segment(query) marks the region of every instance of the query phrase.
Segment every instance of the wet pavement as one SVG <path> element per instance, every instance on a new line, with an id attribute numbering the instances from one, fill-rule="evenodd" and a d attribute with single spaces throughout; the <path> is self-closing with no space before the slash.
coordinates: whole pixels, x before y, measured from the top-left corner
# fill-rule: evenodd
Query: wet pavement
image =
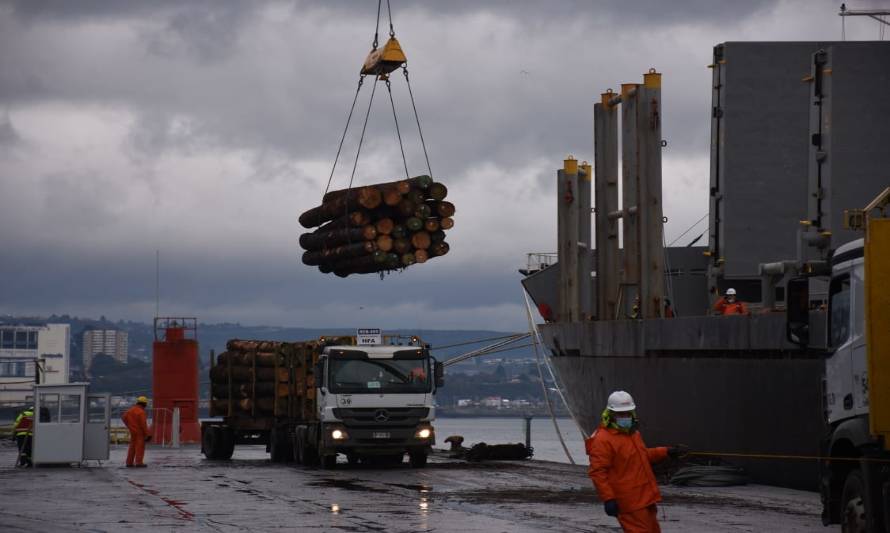
<path id="1" fill-rule="evenodd" d="M 288 465 L 272 465 L 262 447 L 238 447 L 231 462 L 206 461 L 195 446 L 175 450 L 150 447 L 147 454 L 148 469 L 129 469 L 122 467 L 126 446 L 113 446 L 110 463 L 15 470 L 15 450 L 4 442 L 0 447 L 0 530 L 19 531 L 236 531 L 429 532 L 520 532 L 553 531 L 605 532 L 620 531 L 616 520 L 605 515 L 586 475 L 586 467 L 540 461 L 467 463 L 442 456 L 432 457 L 428 468 L 351 466 L 342 462 L 332 471 Z M 772 531 L 795 532 L 828 531 L 821 526 L 819 494 L 751 485 L 720 488 L 683 488 L 662 486 L 664 502 L 659 508 L 659 519 L 665 532 L 749 532 Z"/>

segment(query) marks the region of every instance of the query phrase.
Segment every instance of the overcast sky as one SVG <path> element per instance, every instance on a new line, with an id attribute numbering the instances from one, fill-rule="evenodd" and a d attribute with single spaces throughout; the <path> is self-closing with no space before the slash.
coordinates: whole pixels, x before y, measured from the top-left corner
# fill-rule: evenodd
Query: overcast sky
<path id="1" fill-rule="evenodd" d="M 567 154 L 592 161 L 592 103 L 602 91 L 640 80 L 652 66 L 663 73 L 664 199 L 668 242 L 707 212 L 711 52 L 716 43 L 740 40 L 839 40 L 838 1 L 540 1 L 392 1 L 395 29 L 405 51 L 434 175 L 447 184 L 457 211 L 449 255 L 381 279 L 371 275 L 339 279 L 300 264 L 298 214 L 320 202 L 363 61 L 373 37 L 376 2 L 30 1 L 0 3 L 0 314 L 52 314 L 150 320 L 155 313 L 155 250 L 161 250 L 161 314 L 197 316 L 200 320 L 315 327 L 459 328 L 517 330 L 527 328 L 518 272 L 527 252 L 555 251 L 555 172 Z M 388 102 L 378 91 L 356 177 L 357 185 L 395 179 L 403 172 Z M 426 172 L 403 78 L 394 76 L 393 89 L 412 175 Z M 331 188 L 346 187 L 359 132 L 354 123 Z M 875 22 L 847 20 L 847 39 L 877 39 Z M 874 3 L 847 1 L 849 8 L 874 7 Z"/>

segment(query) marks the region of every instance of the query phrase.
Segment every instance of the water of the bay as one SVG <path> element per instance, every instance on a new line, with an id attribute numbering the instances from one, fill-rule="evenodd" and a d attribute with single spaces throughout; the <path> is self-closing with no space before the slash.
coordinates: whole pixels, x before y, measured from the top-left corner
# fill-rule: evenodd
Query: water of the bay
<path id="1" fill-rule="evenodd" d="M 464 446 L 468 447 L 480 442 L 492 444 L 525 443 L 525 421 L 521 418 L 489 418 L 438 418 L 434 423 L 436 434 L 437 448 L 448 448 L 445 440 L 448 436 L 459 435 L 464 437 Z M 551 419 L 546 416 L 532 419 L 531 428 L 531 444 L 534 450 L 534 459 L 570 463 L 562 447 Z M 568 449 L 577 464 L 587 464 L 588 461 L 580 431 L 570 418 L 557 418 L 560 431 Z"/>

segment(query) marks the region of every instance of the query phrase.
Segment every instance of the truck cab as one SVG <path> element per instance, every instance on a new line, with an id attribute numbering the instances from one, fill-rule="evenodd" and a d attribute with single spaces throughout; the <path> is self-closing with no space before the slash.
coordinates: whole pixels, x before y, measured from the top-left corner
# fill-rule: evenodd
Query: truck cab
<path id="1" fill-rule="evenodd" d="M 827 301 L 813 308 L 808 289 L 812 276 L 793 279 L 788 284 L 788 339 L 825 358 L 823 401 L 827 433 L 821 443 L 820 490 L 823 507 L 822 519 L 825 525 L 841 524 L 843 532 L 890 533 L 890 454 L 886 437 L 886 422 L 889 405 L 886 384 L 890 362 L 887 343 L 887 309 L 882 299 L 890 287 L 879 286 L 890 263 L 890 226 L 882 219 L 880 226 L 875 220 L 871 244 L 865 239 L 858 239 L 838 247 L 831 257 Z"/>
<path id="2" fill-rule="evenodd" d="M 335 345 L 325 347 L 316 364 L 317 414 L 320 425 L 318 444 L 320 457 L 330 465 L 335 462 L 337 454 L 344 454 L 351 464 L 365 459 L 400 463 L 407 452 L 412 466 L 423 467 L 436 439 L 432 423 L 435 419 L 434 395 L 437 387 L 442 386 L 442 366 L 430 356 L 429 349 L 415 337 L 407 344 Z"/>

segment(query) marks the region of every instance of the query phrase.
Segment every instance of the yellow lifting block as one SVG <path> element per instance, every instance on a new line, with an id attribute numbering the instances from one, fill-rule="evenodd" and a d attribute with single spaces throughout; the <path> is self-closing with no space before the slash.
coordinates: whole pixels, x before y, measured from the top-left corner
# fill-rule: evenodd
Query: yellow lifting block
<path id="1" fill-rule="evenodd" d="M 381 48 L 371 51 L 367 57 L 362 67 L 361 74 L 370 75 L 385 75 L 390 73 L 397 69 L 408 60 L 407 59 L 398 41 L 395 37 L 390 37 L 386 44 Z"/>

